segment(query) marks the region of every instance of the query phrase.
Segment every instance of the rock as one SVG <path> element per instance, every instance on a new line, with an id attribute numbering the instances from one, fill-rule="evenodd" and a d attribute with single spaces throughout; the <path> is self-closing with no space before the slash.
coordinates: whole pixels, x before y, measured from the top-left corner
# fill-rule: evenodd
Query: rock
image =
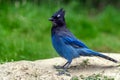
<path id="1" fill-rule="evenodd" d="M 68 70 L 70 74 L 70 76 L 64 75 L 57 76 L 58 71 L 52 66 L 57 65 L 62 65 L 66 62 L 63 58 L 59 58 L 59 57 L 57 58 L 47 59 L 43 60 L 31 61 L 21 61 L 11 62 L 5 63 L 0 65 L 0 80 L 69 80 L 73 77 L 76 76 L 80 78 L 80 75 L 87 76 L 94 74 L 100 74 L 112 77 L 116 80 L 120 80 L 120 64 L 118 63 L 114 63 L 110 61 L 106 60 L 102 58 L 94 57 L 82 57 L 74 59 L 69 69 Z M 111 57 L 120 61 L 120 54 L 105 54 Z"/>

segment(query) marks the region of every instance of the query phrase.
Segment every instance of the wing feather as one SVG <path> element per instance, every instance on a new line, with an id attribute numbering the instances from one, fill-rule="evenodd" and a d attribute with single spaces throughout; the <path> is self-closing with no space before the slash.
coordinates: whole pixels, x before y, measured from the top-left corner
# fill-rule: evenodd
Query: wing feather
<path id="1" fill-rule="evenodd" d="M 65 37 L 60 37 L 63 39 L 64 43 L 65 43 L 72 46 L 76 48 L 88 48 L 83 42 L 77 39 L 72 37 L 68 37 L 64 36 Z"/>

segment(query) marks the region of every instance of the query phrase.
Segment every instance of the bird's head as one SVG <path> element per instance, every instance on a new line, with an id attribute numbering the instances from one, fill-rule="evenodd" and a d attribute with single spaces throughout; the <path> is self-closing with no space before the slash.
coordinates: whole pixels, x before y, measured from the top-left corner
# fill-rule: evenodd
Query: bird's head
<path id="1" fill-rule="evenodd" d="M 51 21 L 52 21 L 53 25 L 60 25 L 58 26 L 63 25 L 65 24 L 65 17 L 64 19 L 65 12 L 62 7 L 61 9 L 57 11 L 57 12 L 53 14 L 51 18 L 48 19 Z"/>

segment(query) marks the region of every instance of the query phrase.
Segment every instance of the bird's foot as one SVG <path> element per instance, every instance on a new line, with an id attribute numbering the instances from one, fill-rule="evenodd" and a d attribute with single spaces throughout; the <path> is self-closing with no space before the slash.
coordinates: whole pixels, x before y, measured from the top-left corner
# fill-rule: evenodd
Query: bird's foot
<path id="1" fill-rule="evenodd" d="M 63 69 L 57 69 L 58 73 L 57 74 L 58 76 L 63 75 L 71 76 L 69 72 L 67 71 L 69 70 Z"/>
<path id="2" fill-rule="evenodd" d="M 61 76 L 59 75 L 65 75 L 70 76 L 70 74 L 67 69 L 66 67 L 57 65 L 58 66 L 54 65 L 54 68 L 58 71 L 57 75 Z"/>
<path id="3" fill-rule="evenodd" d="M 58 66 L 54 65 L 54 68 L 57 69 L 64 69 L 64 67 L 62 66 L 56 65 Z"/>

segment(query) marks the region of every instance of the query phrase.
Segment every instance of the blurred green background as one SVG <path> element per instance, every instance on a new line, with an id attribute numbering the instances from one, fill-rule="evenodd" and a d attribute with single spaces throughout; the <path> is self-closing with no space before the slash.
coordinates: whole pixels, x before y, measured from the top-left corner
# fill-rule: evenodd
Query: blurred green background
<path id="1" fill-rule="evenodd" d="M 67 25 L 70 30 L 75 36 L 81 40 L 91 48 L 97 51 L 104 52 L 108 52 L 112 53 L 112 52 L 116 53 L 120 53 L 120 0 L 0 0 L 0 62 L 14 61 L 21 60 L 34 60 L 54 57 L 58 55 L 53 48 L 51 42 L 51 28 L 52 24 L 48 20 L 52 15 L 55 12 L 62 7 L 63 8 L 65 9 L 66 13 L 66 19 Z"/>

